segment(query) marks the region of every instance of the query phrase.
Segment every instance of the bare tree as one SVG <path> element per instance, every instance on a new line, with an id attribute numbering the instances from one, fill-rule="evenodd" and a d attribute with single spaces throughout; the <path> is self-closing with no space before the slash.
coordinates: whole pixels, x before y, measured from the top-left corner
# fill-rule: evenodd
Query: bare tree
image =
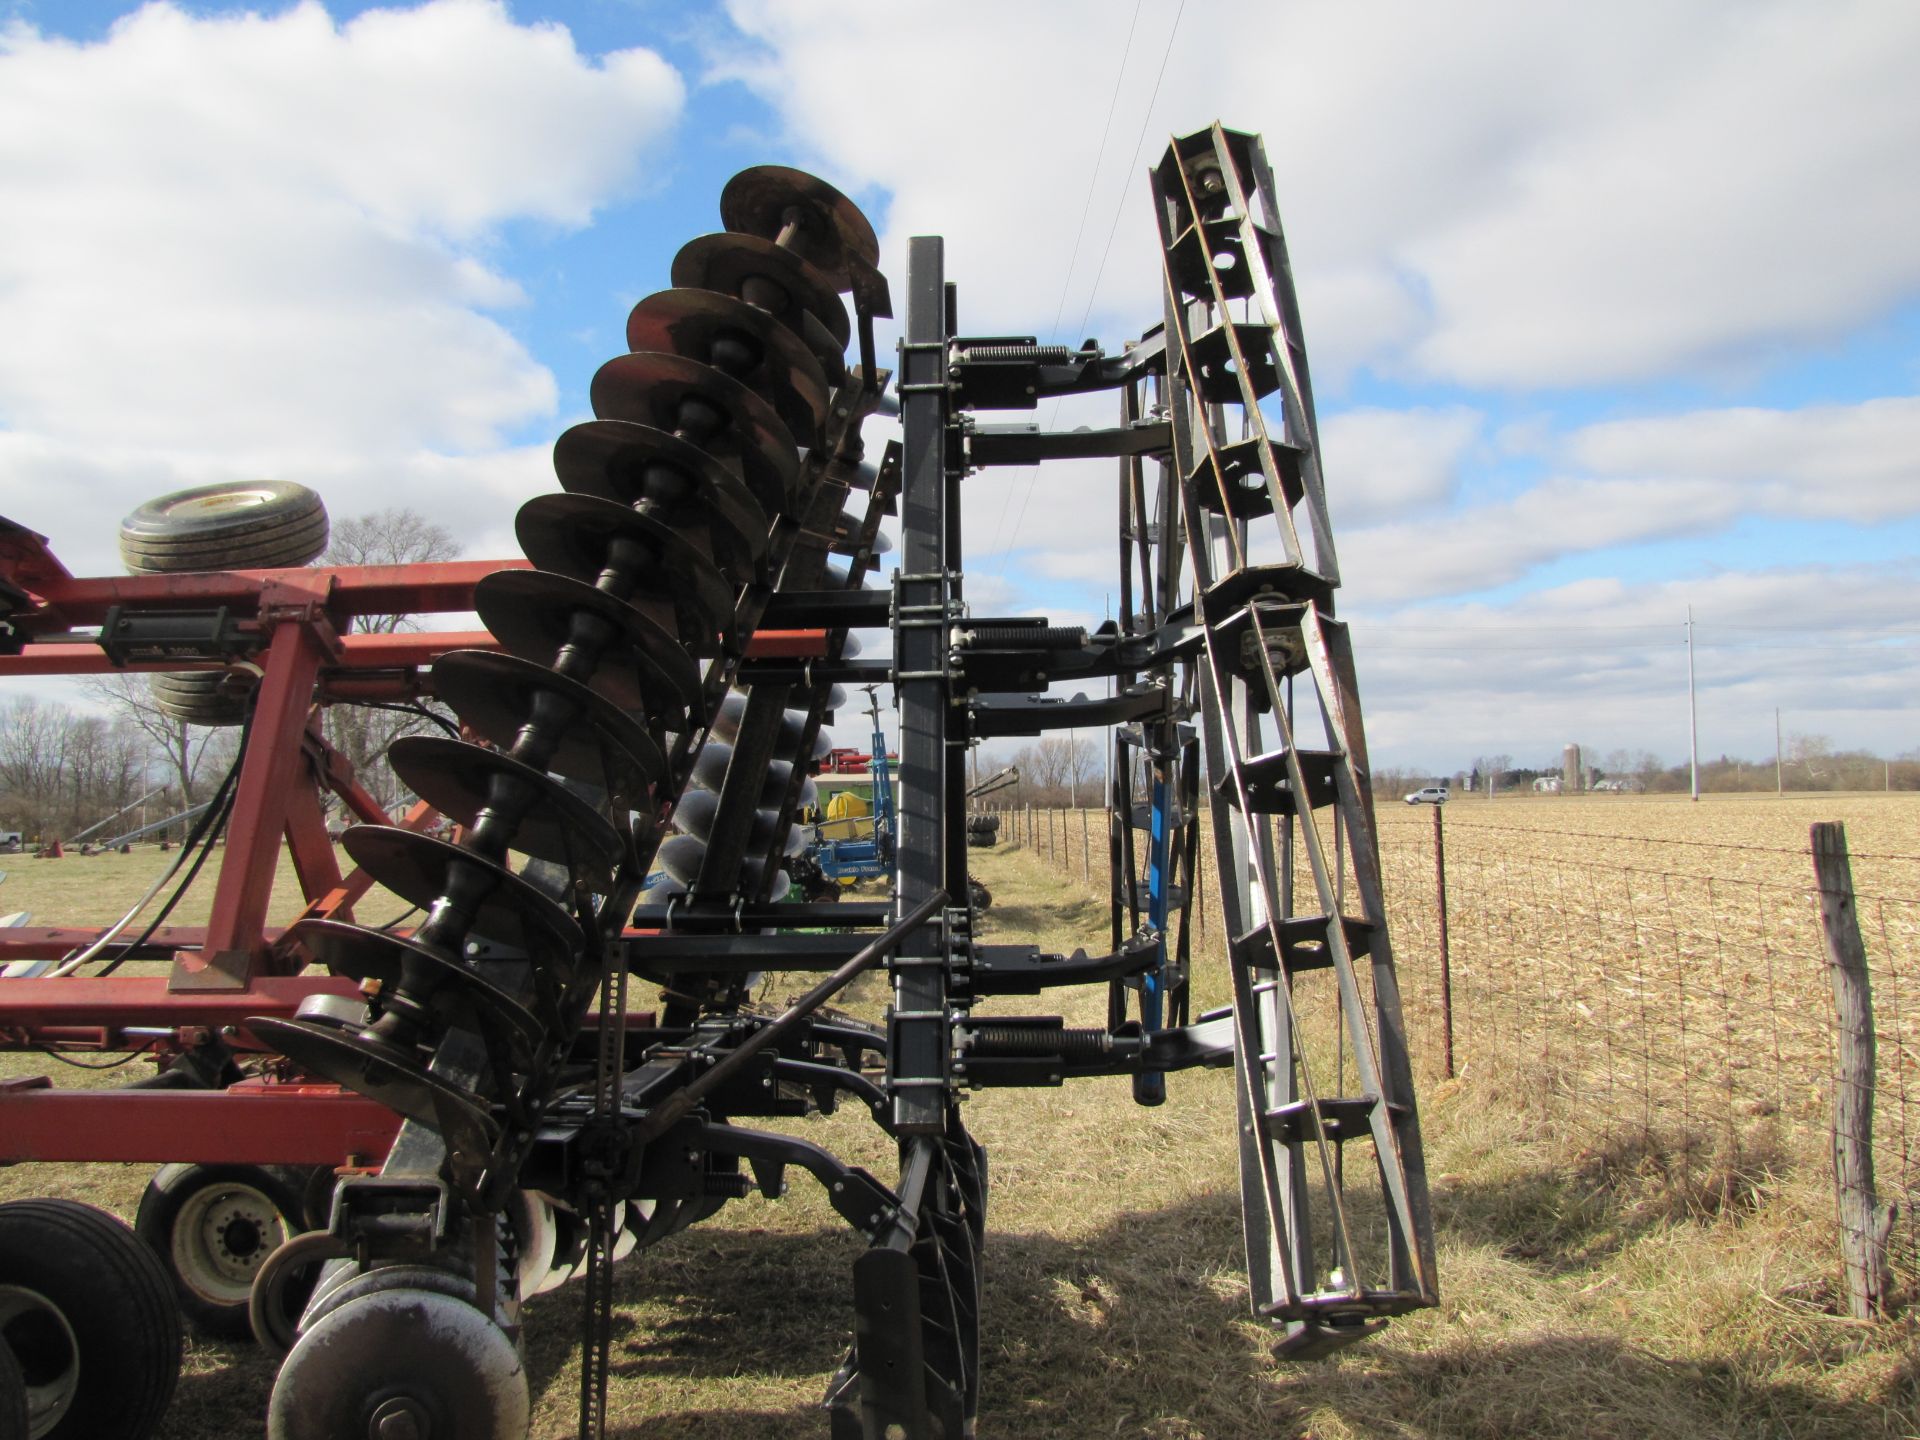
<path id="1" fill-rule="evenodd" d="M 328 546 L 319 563 L 332 566 L 392 565 L 440 562 L 457 558 L 462 549 L 449 530 L 407 508 L 391 508 L 332 522 Z M 389 633 L 417 627 L 417 622 L 405 615 L 360 616 L 355 623 L 360 631 Z"/>
<path id="2" fill-rule="evenodd" d="M 1786 737 L 1785 758 L 1788 763 L 1804 768 L 1809 788 L 1817 788 L 1820 781 L 1829 777 L 1832 769 L 1833 747 L 1831 739 L 1826 735 L 1792 732 Z"/>
<path id="3" fill-rule="evenodd" d="M 457 559 L 461 548 L 449 530 L 409 509 L 391 508 L 334 522 L 322 564 L 339 566 L 418 564 Z M 351 762 L 362 785 L 384 809 L 393 810 L 403 790 L 385 759 L 386 750 L 395 739 L 433 727 L 417 710 L 338 705 L 329 707 L 324 726 L 329 741 Z M 359 617 L 355 623 L 359 630 L 388 633 L 419 628 L 414 617 L 396 614 Z"/>
<path id="4" fill-rule="evenodd" d="M 1063 804 L 1078 790 L 1084 799 L 1095 794 L 1090 782 L 1100 773 L 1100 752 L 1095 742 L 1060 736 L 1049 736 L 1017 752 L 1012 760 L 1019 768 L 1023 786 L 1034 800 L 1049 804 Z"/>
<path id="5" fill-rule="evenodd" d="M 0 713 L 0 792 L 10 824 L 32 835 L 49 829 L 54 823 L 60 790 L 63 719 L 62 708 L 44 704 L 30 696 L 13 699 Z"/>
<path id="6" fill-rule="evenodd" d="M 65 706 L 22 696 L 0 709 L 0 807 L 10 827 L 47 837 L 71 835 L 130 803 L 148 784 L 149 755 L 141 731 L 127 721 L 76 712 Z"/>
<path id="7" fill-rule="evenodd" d="M 135 728 L 144 737 L 153 758 L 164 765 L 170 784 L 177 792 L 181 809 L 189 808 L 202 798 L 202 777 L 222 774 L 232 760 L 239 732 L 222 728 L 195 726 L 170 714 L 158 704 L 144 674 L 119 672 L 88 678 L 84 687 L 119 721 Z"/>

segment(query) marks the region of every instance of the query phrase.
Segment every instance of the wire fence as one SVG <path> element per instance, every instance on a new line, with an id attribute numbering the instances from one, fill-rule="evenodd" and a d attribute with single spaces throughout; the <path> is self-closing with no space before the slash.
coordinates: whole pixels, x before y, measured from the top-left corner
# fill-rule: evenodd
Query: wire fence
<path id="1" fill-rule="evenodd" d="M 1445 1077 L 1447 1028 L 1459 1074 L 1498 1083 L 1545 1128 L 1564 1131 L 1592 1163 L 1658 1177 L 1665 1193 L 1705 1212 L 1746 1202 L 1770 1177 L 1794 1170 L 1830 1174 L 1837 1142 L 1869 1141 L 1880 1201 L 1892 1210 L 1886 1250 L 1897 1280 L 1912 1294 L 1920 1283 L 1920 854 L 1855 852 L 1853 900 L 1870 980 L 1874 1050 L 1871 1136 L 1835 1135 L 1839 1040 L 1835 993 L 1809 847 L 1679 839 L 1457 820 L 1446 824 L 1444 896 L 1437 884 L 1431 811 L 1379 814 L 1383 886 L 1415 1071 L 1429 1085 Z M 1035 811 L 1003 815 L 1002 839 L 1031 845 L 1043 860 L 1104 893 L 1107 867 L 1105 811 Z M 1206 840 L 1195 882 L 1195 957 L 1217 955 L 1222 947 Z M 1450 983 L 1441 985 L 1441 905 L 1445 905 Z"/>

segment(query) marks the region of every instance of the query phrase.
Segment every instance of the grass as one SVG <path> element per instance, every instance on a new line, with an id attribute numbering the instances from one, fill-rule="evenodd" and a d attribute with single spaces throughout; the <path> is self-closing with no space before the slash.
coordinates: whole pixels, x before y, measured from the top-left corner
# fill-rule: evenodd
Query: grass
<path id="1" fill-rule="evenodd" d="M 1718 1157 L 1675 1135 L 1596 1136 L 1562 1058 L 1516 1046 L 1509 1058 L 1424 1087 L 1423 1117 L 1435 1197 L 1443 1303 L 1326 1362 L 1281 1368 L 1267 1356 L 1272 1337 L 1246 1313 L 1229 1076 L 1217 1072 L 1174 1075 L 1166 1107 L 1139 1110 L 1120 1081 L 974 1095 L 966 1111 L 992 1162 L 980 1435 L 1010 1437 L 1142 1436 L 1160 1440 L 1381 1437 L 1650 1436 L 1902 1437 L 1920 1435 L 1920 1333 L 1911 1317 L 1863 1327 L 1833 1316 L 1832 1204 L 1824 1176 L 1778 1118 L 1778 1143 Z M 825 1435 L 817 1400 L 851 1333 L 850 1268 L 859 1246 L 807 1183 L 783 1202 L 750 1199 L 626 1264 L 619 1275 L 611 1433 L 628 1438 Z M 1701 806 L 1600 797 L 1451 810 L 1448 858 L 1512 841 L 1506 830 L 1685 833 L 1697 822 L 1791 846 L 1805 824 L 1751 800 Z M 992 934 L 1065 949 L 1102 940 L 1107 911 L 1082 882 L 1077 837 L 1060 867 L 1021 847 L 974 853 L 975 870 L 995 893 Z M 249 1351 L 197 1342 L 161 1440 L 258 1432 L 272 1371 Z M 529 1306 L 527 1355 L 541 1440 L 572 1434 L 578 1292 L 565 1290 Z M 0 1194 L 71 1193 L 129 1211 L 146 1176 L 116 1167 L 20 1167 L 0 1177 Z M 1848 818 L 1857 849 L 1920 854 L 1878 802 L 1818 797 L 1815 817 Z M 888 1176 L 891 1147 L 862 1117 L 846 1113 L 806 1125 L 807 1136 Z M 115 907 L 95 869 L 84 915 L 27 895 L 34 872 L 99 861 L 14 869 L 0 898 L 62 922 L 104 919 Z M 1408 919 L 1424 900 L 1413 877 L 1427 818 L 1382 813 L 1383 848 L 1405 853 Z M 1399 944 L 1403 971 L 1431 964 L 1412 925 Z M 1105 1001 L 1089 995 L 1067 1005 L 1071 1024 L 1097 1021 Z M 1202 977 L 1196 1007 L 1222 1003 L 1218 978 Z M 1003 1013 L 1039 1012 L 1051 998 L 996 1002 Z M 1546 934 L 1521 934 L 1528 951 L 1556 946 L 1559 919 Z M 777 976 L 770 998 L 798 986 Z"/>

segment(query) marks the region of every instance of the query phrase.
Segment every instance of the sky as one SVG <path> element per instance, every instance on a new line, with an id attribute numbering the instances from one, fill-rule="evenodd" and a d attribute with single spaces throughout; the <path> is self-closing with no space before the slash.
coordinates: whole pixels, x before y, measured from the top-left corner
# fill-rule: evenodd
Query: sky
<path id="1" fill-rule="evenodd" d="M 1375 765 L 1452 772 L 1487 754 L 1555 764 L 1563 743 L 1686 758 L 1688 608 L 1692 608 L 1701 755 L 1770 755 L 1775 727 L 1894 755 L 1920 746 L 1920 164 L 1920 8 L 1902 1 L 1624 0 L 1602 7 L 1545 0 L 1046 0 L 798 0 L 199 4 L 0 0 L 0 513 L 43 533 L 77 574 L 116 571 L 116 522 L 146 498 L 193 483 L 272 476 L 314 486 L 338 517 L 402 503 L 454 531 L 470 557 L 510 556 L 516 504 L 552 487 L 551 441 L 587 413 L 587 383 L 685 240 L 718 227 L 717 195 L 734 170 L 769 161 L 814 170 L 854 197 L 874 220 L 897 295 L 909 235 L 943 233 L 963 331 L 1120 346 L 1158 319 L 1156 237 L 1145 174 L 1173 136 L 1219 121 L 1264 134 L 1288 234 L 1321 423 L 1323 466 Z M 1114 589 L 1111 466 L 994 471 L 967 481 L 968 595 L 976 611 L 1098 622 Z M 1118 402 L 1104 395 L 1041 410 L 1047 424 L 1106 424 Z"/>

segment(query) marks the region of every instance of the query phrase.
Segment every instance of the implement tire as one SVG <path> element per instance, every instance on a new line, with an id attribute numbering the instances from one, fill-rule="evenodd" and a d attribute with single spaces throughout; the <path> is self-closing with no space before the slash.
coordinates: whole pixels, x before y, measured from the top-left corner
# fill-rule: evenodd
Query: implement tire
<path id="1" fill-rule="evenodd" d="M 25 1383 L 19 1364 L 8 1345 L 0 1342 L 0 1440 L 29 1440 L 30 1434 Z"/>
<path id="2" fill-rule="evenodd" d="M 286 568 L 307 565 L 326 549 L 330 526 L 322 497 L 307 487 L 286 481 L 224 482 L 170 493 L 141 505 L 120 523 L 120 552 L 128 573 L 138 575 L 243 569 Z M 156 705 L 173 718 L 202 726 L 230 726 L 243 723 L 255 681 L 250 671 L 236 670 L 153 674 L 150 682 Z"/>
<path id="3" fill-rule="evenodd" d="M 235 1341 L 253 1338 L 248 1309 L 254 1280 L 266 1258 L 289 1238 L 306 1228 L 305 1173 L 248 1165 L 169 1164 L 158 1170 L 140 1200 L 134 1231 L 158 1257 L 171 1278 L 178 1308 L 195 1329 L 213 1338 Z M 291 1301 L 304 1304 L 304 1296 L 294 1295 Z"/>
<path id="4" fill-rule="evenodd" d="M 147 1440 L 161 1421 L 176 1385 L 182 1357 L 181 1327 L 167 1273 L 148 1248 L 115 1216 L 72 1200 L 34 1199 L 0 1203 L 0 1333 L 24 1374 L 33 1440 Z"/>

